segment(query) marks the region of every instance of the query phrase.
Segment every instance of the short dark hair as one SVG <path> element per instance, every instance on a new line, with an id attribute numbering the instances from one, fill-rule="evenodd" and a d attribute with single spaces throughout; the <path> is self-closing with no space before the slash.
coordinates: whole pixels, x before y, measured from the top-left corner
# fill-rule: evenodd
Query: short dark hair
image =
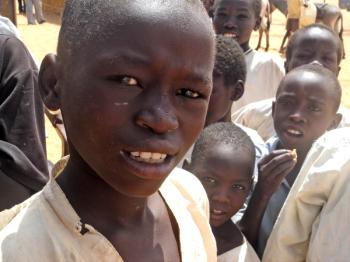
<path id="1" fill-rule="evenodd" d="M 108 29 L 114 28 L 118 25 L 122 25 L 126 23 L 132 22 L 134 18 L 131 15 L 131 6 L 133 1 L 125 0 L 111 0 L 107 1 L 85 0 L 66 0 L 65 3 L 62 18 L 62 23 L 59 35 L 57 53 L 67 53 L 71 56 L 75 54 L 82 47 L 86 45 L 86 42 L 103 38 L 110 36 L 113 33 Z M 203 13 L 203 26 L 208 25 L 209 30 L 214 34 L 214 32 L 205 8 L 200 0 L 183 0 L 174 2 L 173 0 L 151 0 L 159 2 L 170 10 L 170 5 L 173 5 L 172 11 L 174 15 L 179 14 L 182 9 L 177 7 L 180 3 L 186 6 L 185 10 L 190 10 L 193 14 L 197 13 L 199 18 Z M 186 20 L 183 19 L 181 26 L 186 27 Z M 187 20 L 189 24 L 191 19 Z M 146 0 L 144 0 L 146 5 Z"/>
<path id="2" fill-rule="evenodd" d="M 253 4 L 254 12 L 255 16 L 257 19 L 260 18 L 261 8 L 262 8 L 262 4 L 261 0 L 251 0 L 254 1 Z M 213 7 L 213 12 L 217 7 L 218 2 L 223 1 L 221 0 L 215 0 Z"/>
<path id="3" fill-rule="evenodd" d="M 236 125 L 232 123 L 226 122 L 219 122 L 208 126 L 203 130 L 195 144 L 192 154 L 191 162 L 191 166 L 195 165 L 194 166 L 206 158 L 207 152 L 215 145 L 226 145 L 231 146 L 236 150 L 241 151 L 245 151 L 251 155 L 252 161 L 252 172 L 253 172 L 255 160 L 255 148 L 253 143 L 250 138 L 241 128 Z"/>
<path id="4" fill-rule="evenodd" d="M 288 61 L 290 60 L 296 43 L 299 39 L 300 36 L 306 32 L 315 28 L 317 28 L 329 32 L 335 41 L 337 45 L 337 57 L 338 63 L 339 65 L 341 61 L 343 56 L 343 46 L 338 34 L 328 27 L 322 24 L 312 24 L 302 28 L 298 30 L 293 34 L 288 42 L 286 50 L 286 60 Z"/>
<path id="5" fill-rule="evenodd" d="M 281 89 L 284 85 L 285 79 L 291 74 L 309 72 L 314 73 L 321 76 L 326 79 L 327 83 L 327 87 L 328 86 L 333 89 L 334 106 L 335 112 L 338 111 L 341 101 L 342 91 L 341 86 L 338 80 L 336 75 L 331 71 L 323 66 L 319 64 L 307 64 L 295 68 L 289 72 L 285 76 L 280 83 L 276 93 L 276 97 L 277 97 L 281 90 Z"/>
<path id="6" fill-rule="evenodd" d="M 222 74 L 224 78 L 225 86 L 230 84 L 234 85 L 239 79 L 245 82 L 247 72 L 245 59 L 244 54 L 240 46 L 236 41 L 229 37 L 226 37 L 222 35 L 217 35 L 216 40 L 216 56 L 214 70 Z"/>

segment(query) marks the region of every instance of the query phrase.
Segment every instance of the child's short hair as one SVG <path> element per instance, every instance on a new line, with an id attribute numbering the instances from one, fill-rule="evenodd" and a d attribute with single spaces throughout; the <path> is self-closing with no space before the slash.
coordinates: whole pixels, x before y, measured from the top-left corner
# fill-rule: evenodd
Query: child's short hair
<path id="1" fill-rule="evenodd" d="M 242 50 L 240 46 L 236 41 L 229 37 L 226 37 L 222 35 L 217 35 L 216 40 L 216 57 L 215 62 L 214 71 L 217 71 L 223 75 L 225 85 L 231 84 L 233 85 L 239 80 L 245 81 L 247 72 L 245 58 Z"/>
<path id="2" fill-rule="evenodd" d="M 276 97 L 280 92 L 283 86 L 286 78 L 289 74 L 299 72 L 301 73 L 308 72 L 314 73 L 320 75 L 327 80 L 327 81 L 329 88 L 332 88 L 334 92 L 333 92 L 335 111 L 336 112 L 338 111 L 341 101 L 342 91 L 341 86 L 336 76 L 333 72 L 321 65 L 317 64 L 307 64 L 295 68 L 288 73 L 282 80 L 276 93 Z"/>
<path id="3" fill-rule="evenodd" d="M 210 125 L 203 130 L 195 144 L 192 154 L 191 165 L 195 165 L 199 162 L 205 159 L 208 150 L 209 150 L 215 145 L 221 144 L 231 146 L 237 150 L 242 151 L 244 150 L 250 154 L 252 159 L 252 173 L 255 160 L 255 148 L 253 143 L 247 134 L 239 127 L 234 124 L 227 122 L 219 122 L 214 124 Z"/>
<path id="4" fill-rule="evenodd" d="M 62 52 L 68 52 L 69 56 L 73 54 L 83 46 L 85 42 L 107 37 L 111 34 L 115 32 L 115 25 L 122 25 L 130 19 L 130 9 L 133 1 L 124 0 L 112 1 L 80 0 L 66 0 L 65 2 L 58 42 L 58 46 L 57 51 L 59 55 Z M 193 10 L 198 13 L 204 15 L 201 17 L 209 19 L 202 19 L 203 22 L 207 24 L 210 20 L 204 7 L 200 0 L 184 0 L 180 3 L 188 6 L 182 10 Z M 179 13 L 175 9 L 174 14 Z M 170 4 L 172 0 L 167 0 Z M 186 23 L 184 19 L 181 23 Z M 186 24 L 181 25 L 186 28 Z M 110 30 L 112 25 L 114 30 Z M 178 0 L 175 4 L 179 4 Z"/>
<path id="5" fill-rule="evenodd" d="M 255 2 L 253 2 L 254 13 L 256 18 L 259 18 L 260 16 L 262 5 L 262 4 L 261 0 L 251 0 Z M 216 9 L 217 5 L 218 1 L 219 2 L 223 0 L 215 0 L 213 7 L 214 11 Z"/>
<path id="6" fill-rule="evenodd" d="M 302 28 L 296 31 L 292 36 L 288 42 L 286 49 L 286 61 L 290 60 L 295 46 L 295 44 L 301 35 L 310 30 L 314 28 L 318 28 L 319 29 L 324 30 L 330 33 L 334 39 L 337 45 L 337 60 L 339 65 L 341 61 L 343 56 L 343 46 L 338 34 L 328 27 L 322 24 L 316 23 L 318 24 L 312 24 Z"/>

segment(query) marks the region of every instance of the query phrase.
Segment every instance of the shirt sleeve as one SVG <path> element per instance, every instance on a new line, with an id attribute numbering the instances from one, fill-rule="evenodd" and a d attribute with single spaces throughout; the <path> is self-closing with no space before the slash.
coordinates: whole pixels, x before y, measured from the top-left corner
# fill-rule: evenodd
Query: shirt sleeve
<path id="1" fill-rule="evenodd" d="M 0 40 L 0 68 L 1 72 L 0 95 L 0 139 L 16 146 L 24 153 L 37 169 L 41 171 L 42 175 L 38 180 L 47 180 L 48 174 L 46 155 L 44 112 L 43 104 L 38 89 L 38 71 L 35 64 L 28 51 L 20 41 L 14 37 L 1 35 Z"/>

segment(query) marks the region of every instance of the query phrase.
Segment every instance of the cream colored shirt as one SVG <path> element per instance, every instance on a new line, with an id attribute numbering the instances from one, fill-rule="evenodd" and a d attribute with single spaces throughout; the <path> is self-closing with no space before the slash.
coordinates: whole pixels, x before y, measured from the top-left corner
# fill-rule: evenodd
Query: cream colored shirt
<path id="1" fill-rule="evenodd" d="M 250 128 L 256 130 L 263 140 L 267 141 L 266 140 L 275 135 L 272 114 L 272 102 L 276 99 L 270 98 L 257 102 L 249 104 L 245 106 L 239 110 L 233 113 L 231 117 L 233 122 L 237 123 Z M 341 122 L 339 123 L 338 128 L 346 127 L 350 127 L 350 110 L 347 108 L 341 105 L 338 111 L 342 116 Z"/>
<path id="2" fill-rule="evenodd" d="M 232 108 L 231 112 L 234 112 L 246 105 L 250 103 L 273 97 L 275 97 L 276 92 L 279 84 L 285 73 L 284 68 L 284 64 L 283 59 L 276 55 L 263 52 L 259 52 L 255 50 L 250 50 L 245 53 L 245 59 L 247 67 L 247 75 L 245 83 L 245 88 L 243 96 L 239 100 L 234 102 Z"/>
<path id="3" fill-rule="evenodd" d="M 10 209 L 0 213 L 0 262 L 68 262 L 72 261 L 111 262 L 122 262 L 123 260 L 111 243 L 91 225 L 86 225 L 87 233 L 81 234 L 81 220 L 79 216 L 74 210 L 55 180 L 51 179 L 44 189 L 24 202 Z M 164 182 L 159 191 L 174 215 L 179 226 L 182 261 L 192 262 L 197 261 L 216 261 L 216 245 L 209 223 L 209 207 L 205 191 L 198 180 L 192 174 L 180 169 L 175 169 Z M 142 261 L 142 253 L 139 260 Z"/>
<path id="4" fill-rule="evenodd" d="M 350 192 L 350 128 L 340 128 L 327 133 L 316 142 L 311 149 L 281 211 L 268 241 L 263 258 L 267 262 L 298 262 L 302 261 L 319 262 L 341 262 L 350 261 L 350 251 L 349 247 L 350 239 L 350 210 L 349 206 Z"/>
<path id="5" fill-rule="evenodd" d="M 260 260 L 256 254 L 254 250 L 244 236 L 244 241 L 241 245 L 218 256 L 218 262 L 259 262 Z"/>

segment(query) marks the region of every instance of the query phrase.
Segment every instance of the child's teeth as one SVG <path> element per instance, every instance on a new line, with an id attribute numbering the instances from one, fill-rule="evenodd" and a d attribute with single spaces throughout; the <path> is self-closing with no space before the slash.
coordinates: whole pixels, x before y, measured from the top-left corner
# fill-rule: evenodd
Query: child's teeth
<path id="1" fill-rule="evenodd" d="M 150 163 L 159 163 L 163 162 L 167 155 L 165 154 L 154 152 L 156 153 L 148 152 L 130 152 L 131 157 L 136 160 L 138 161 Z"/>

